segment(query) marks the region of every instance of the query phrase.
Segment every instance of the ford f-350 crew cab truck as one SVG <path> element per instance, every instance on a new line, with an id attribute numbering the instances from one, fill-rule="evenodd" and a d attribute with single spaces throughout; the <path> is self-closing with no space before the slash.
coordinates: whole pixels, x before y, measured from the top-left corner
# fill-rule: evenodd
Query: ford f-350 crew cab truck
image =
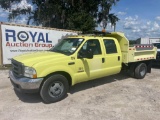
<path id="1" fill-rule="evenodd" d="M 60 100 L 65 97 L 70 86 L 72 86 L 78 83 L 90 80 L 119 73 L 123 69 L 128 70 L 131 76 L 137 78 L 135 79 L 140 79 L 144 78 L 147 72 L 151 73 L 151 60 L 155 59 L 157 51 L 153 45 L 135 45 L 129 48 L 129 42 L 123 33 L 114 32 L 112 33 L 105 33 L 102 35 L 81 35 L 68 37 L 61 41 L 54 47 L 48 51 L 31 53 L 18 56 L 12 59 L 12 68 L 9 73 L 10 79 L 14 86 L 16 90 L 27 92 L 39 92 L 44 102 L 49 103 L 55 102 Z"/>

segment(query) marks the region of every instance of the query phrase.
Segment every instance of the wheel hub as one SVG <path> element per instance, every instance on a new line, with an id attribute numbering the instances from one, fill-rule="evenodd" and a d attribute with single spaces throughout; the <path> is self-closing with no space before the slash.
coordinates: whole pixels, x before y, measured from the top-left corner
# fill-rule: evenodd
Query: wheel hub
<path id="1" fill-rule="evenodd" d="M 53 97 L 57 97 L 61 95 L 64 89 L 64 87 L 62 83 L 58 82 L 55 82 L 50 86 L 48 91 L 50 96 Z"/>
<path id="2" fill-rule="evenodd" d="M 140 72 L 141 76 L 144 76 L 146 72 L 145 67 L 142 67 Z"/>

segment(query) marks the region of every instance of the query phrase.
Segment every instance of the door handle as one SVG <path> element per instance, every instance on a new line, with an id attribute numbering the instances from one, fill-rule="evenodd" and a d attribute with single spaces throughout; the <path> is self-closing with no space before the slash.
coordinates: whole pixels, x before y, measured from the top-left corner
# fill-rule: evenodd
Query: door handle
<path id="1" fill-rule="evenodd" d="M 105 58 L 102 58 L 102 63 L 106 62 L 105 61 Z"/>
<path id="2" fill-rule="evenodd" d="M 76 63 L 74 62 L 69 62 L 68 65 L 74 65 Z"/>
<path id="3" fill-rule="evenodd" d="M 120 61 L 120 56 L 118 56 L 118 61 Z"/>

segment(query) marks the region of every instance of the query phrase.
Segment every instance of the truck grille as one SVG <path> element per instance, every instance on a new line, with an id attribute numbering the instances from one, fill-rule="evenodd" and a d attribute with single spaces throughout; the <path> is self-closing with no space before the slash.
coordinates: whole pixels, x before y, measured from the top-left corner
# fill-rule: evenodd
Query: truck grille
<path id="1" fill-rule="evenodd" d="M 12 70 L 13 74 L 17 77 L 21 77 L 23 74 L 23 67 L 22 63 L 19 62 L 13 59 L 12 60 L 11 64 L 12 62 Z"/>

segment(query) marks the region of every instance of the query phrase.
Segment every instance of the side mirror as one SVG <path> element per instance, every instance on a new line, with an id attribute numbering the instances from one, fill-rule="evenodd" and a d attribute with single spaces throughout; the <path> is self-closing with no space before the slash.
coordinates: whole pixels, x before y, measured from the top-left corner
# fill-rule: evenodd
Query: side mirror
<path id="1" fill-rule="evenodd" d="M 79 58 L 85 58 L 92 59 L 93 57 L 93 53 L 92 49 L 88 49 L 90 50 L 80 51 L 79 50 L 78 57 Z"/>
<path id="2" fill-rule="evenodd" d="M 93 53 L 92 49 L 89 49 L 88 51 L 87 49 L 86 58 L 91 59 L 93 58 Z"/>

